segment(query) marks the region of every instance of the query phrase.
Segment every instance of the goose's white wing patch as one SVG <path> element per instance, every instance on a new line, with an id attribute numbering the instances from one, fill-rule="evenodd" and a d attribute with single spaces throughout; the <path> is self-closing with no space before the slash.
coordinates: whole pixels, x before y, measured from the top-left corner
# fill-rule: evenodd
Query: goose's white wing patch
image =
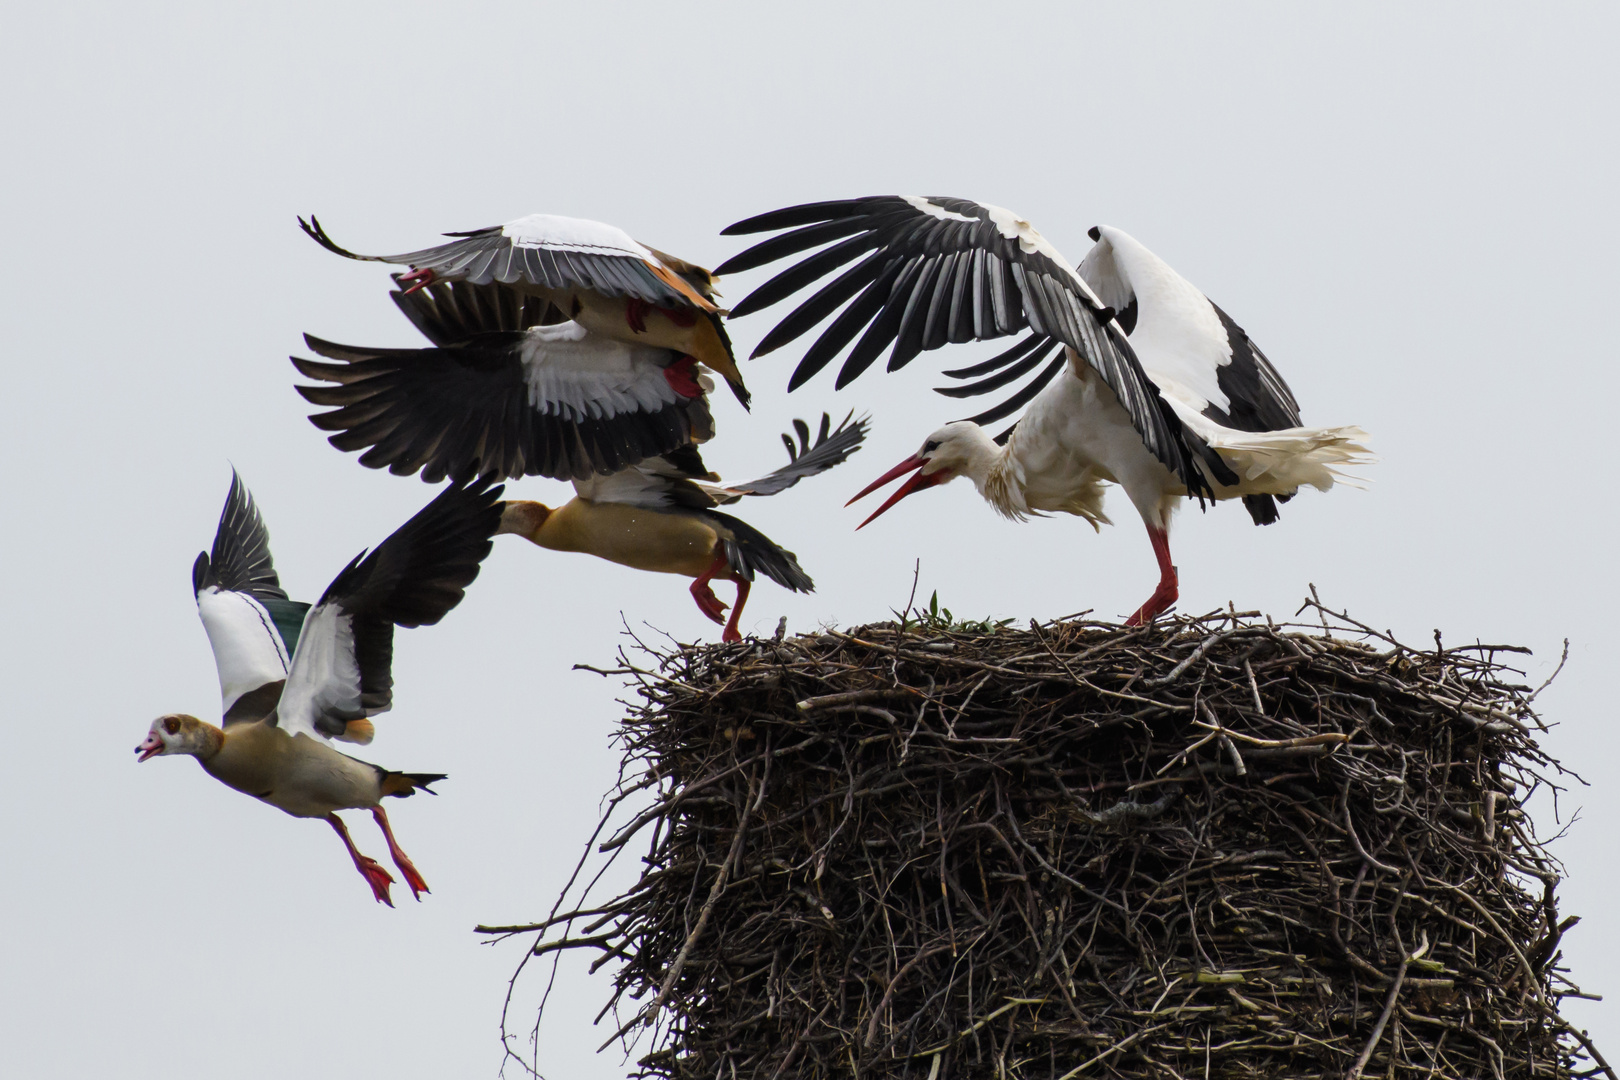
<path id="1" fill-rule="evenodd" d="M 677 393 L 663 372 L 672 355 L 667 349 L 622 342 L 599 335 L 590 335 L 579 323 L 571 321 L 527 330 L 521 354 L 530 407 L 545 415 L 560 415 L 572 420 L 603 419 L 635 412 L 654 413 L 688 399 Z"/>
<path id="2" fill-rule="evenodd" d="M 222 713 L 227 713 L 244 694 L 270 683 L 286 678 L 290 664 L 284 644 L 268 611 L 254 598 L 244 593 L 209 587 L 197 593 L 198 609 L 215 658 L 222 696 Z"/>
<path id="3" fill-rule="evenodd" d="M 634 240 L 621 229 L 601 222 L 558 215 L 533 214 L 508 222 L 501 227 L 501 232 L 514 246 L 546 248 L 551 250 L 636 257 L 657 265 L 663 264 L 652 251 Z"/>
<path id="4" fill-rule="evenodd" d="M 356 656 L 351 615 L 335 603 L 324 603 L 312 610 L 306 619 L 277 709 L 277 723 L 290 734 L 301 732 L 324 741 L 328 737 L 318 729 L 317 722 L 323 715 L 347 721 L 366 716 L 362 701 L 360 668 Z"/>
<path id="5" fill-rule="evenodd" d="M 598 476 L 575 482 L 575 489 L 580 498 L 599 503 L 614 503 L 651 508 L 670 507 L 679 504 L 674 493 L 682 486 L 691 486 L 691 480 L 662 458 L 651 458 L 635 466 L 607 476 Z"/>

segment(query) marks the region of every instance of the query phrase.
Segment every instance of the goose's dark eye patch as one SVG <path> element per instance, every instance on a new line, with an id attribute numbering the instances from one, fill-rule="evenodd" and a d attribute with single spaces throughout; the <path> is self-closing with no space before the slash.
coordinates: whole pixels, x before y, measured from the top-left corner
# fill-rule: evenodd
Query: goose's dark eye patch
<path id="1" fill-rule="evenodd" d="M 169 718 L 164 721 L 163 725 L 165 732 L 171 735 L 177 734 L 181 726 L 179 721 L 174 718 Z"/>
<path id="2" fill-rule="evenodd" d="M 923 448 L 923 454 L 930 454 L 937 450 L 940 444 L 939 441 L 931 440 L 926 442 Z"/>

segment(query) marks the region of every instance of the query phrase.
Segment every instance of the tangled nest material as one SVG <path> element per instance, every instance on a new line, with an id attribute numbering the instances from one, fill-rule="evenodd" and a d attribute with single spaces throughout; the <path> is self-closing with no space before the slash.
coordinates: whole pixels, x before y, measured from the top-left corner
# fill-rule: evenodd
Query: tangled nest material
<path id="1" fill-rule="evenodd" d="M 1542 726 L 1505 646 L 1415 649 L 1311 602 L 1321 627 L 1281 626 L 1227 612 L 1133 629 L 1079 619 L 1013 629 L 921 619 L 733 645 L 679 647 L 622 660 L 638 691 L 620 731 L 626 763 L 592 847 L 612 855 L 645 845 L 644 872 L 624 894 L 600 902 L 568 889 L 550 919 L 481 932 L 539 934 L 526 957 L 586 948 L 613 972 L 607 1008 L 626 1047 L 641 1042 L 638 1076 L 679 1078 L 1228 1077 L 1614 1077 L 1589 1037 L 1559 1016 L 1560 999 L 1579 993 L 1560 965 L 1559 869 L 1520 807 L 1563 774 L 1531 737 Z"/>

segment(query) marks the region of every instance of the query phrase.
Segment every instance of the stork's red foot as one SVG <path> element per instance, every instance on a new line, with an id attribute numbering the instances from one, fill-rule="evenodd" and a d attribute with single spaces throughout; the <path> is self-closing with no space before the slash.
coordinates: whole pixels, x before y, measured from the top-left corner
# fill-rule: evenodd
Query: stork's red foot
<path id="1" fill-rule="evenodd" d="M 431 268 L 417 268 L 399 277 L 401 282 L 411 282 L 410 286 L 405 290 L 405 295 L 410 295 L 434 283 L 436 279 L 435 271 Z"/>
<path id="2" fill-rule="evenodd" d="M 393 834 L 385 812 L 381 807 L 373 807 L 372 814 L 385 835 L 392 860 L 404 878 L 415 899 L 419 901 L 422 894 L 431 892 L 429 887 L 410 859 L 399 846 Z"/>
<path id="3" fill-rule="evenodd" d="M 1138 626 L 1147 624 L 1170 608 L 1178 598 L 1178 572 L 1172 562 L 1169 550 L 1167 530 L 1148 525 L 1147 529 L 1161 573 L 1161 579 L 1153 594 L 1126 622 L 1125 626 Z"/>
<path id="4" fill-rule="evenodd" d="M 1173 576 L 1168 582 L 1162 581 L 1147 601 L 1126 621 L 1125 625 L 1129 627 L 1141 626 L 1149 623 L 1172 607 L 1178 598 L 1177 580 Z"/>

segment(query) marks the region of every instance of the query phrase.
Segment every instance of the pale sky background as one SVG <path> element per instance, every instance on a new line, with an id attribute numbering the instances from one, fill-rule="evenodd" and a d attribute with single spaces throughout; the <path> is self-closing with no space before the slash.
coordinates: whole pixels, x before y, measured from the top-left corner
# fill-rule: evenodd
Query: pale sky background
<path id="1" fill-rule="evenodd" d="M 188 586 L 192 559 L 209 544 L 234 462 L 263 506 L 284 586 L 303 600 L 432 497 L 429 486 L 361 468 L 309 426 L 287 359 L 305 330 L 354 344 L 411 344 L 415 333 L 387 300 L 385 270 L 328 256 L 295 228 L 310 211 L 355 250 L 397 251 L 536 211 L 599 218 L 679 256 L 713 266 L 742 247 L 717 233 L 732 220 L 799 201 L 887 193 L 962 195 L 1015 208 L 1077 262 L 1097 222 L 1126 228 L 1245 325 L 1297 392 L 1307 424 L 1362 424 L 1382 458 L 1369 491 L 1306 492 L 1263 531 L 1236 505 L 1182 513 L 1172 540 L 1188 612 L 1227 604 L 1289 616 L 1313 581 L 1326 600 L 1408 639 L 1526 643 L 1537 682 L 1571 638 L 1570 667 L 1543 699 L 1554 751 L 1593 783 L 1565 798 L 1563 910 L 1584 916 L 1564 946 L 1577 980 L 1609 1001 L 1568 1007 L 1594 1033 L 1620 1030 L 1620 807 L 1611 665 L 1618 649 L 1611 493 L 1615 380 L 1617 9 L 1610 5 L 1371 4 L 516 4 L 382 3 L 9 3 L 0 35 L 3 370 L 3 699 L 10 758 L 0 797 L 0 1046 L 11 1076 L 54 1077 L 494 1076 L 498 1011 L 519 947 L 483 948 L 471 926 L 542 916 L 584 841 L 614 775 L 615 684 L 570 667 L 611 661 L 623 617 L 687 639 L 717 637 L 677 580 L 504 540 L 444 624 L 398 636 L 395 706 L 362 756 L 393 768 L 450 773 L 439 798 L 396 803 L 392 820 L 435 892 L 418 906 L 400 885 L 393 912 L 374 903 L 326 825 L 294 820 L 220 786 L 184 759 L 136 765 L 131 749 L 163 711 L 218 717 L 217 678 Z M 860 535 L 841 502 L 966 409 L 927 390 L 969 353 L 946 351 L 835 394 L 826 375 L 787 399 L 784 384 L 803 344 L 744 367 L 758 405 L 750 418 L 722 394 L 710 464 L 734 480 L 776 466 L 787 419 L 854 407 L 874 414 L 871 444 L 842 469 L 739 512 L 799 555 L 820 591 L 802 599 L 761 581 L 744 620 L 755 631 L 874 620 L 905 601 L 913 567 L 958 615 L 1047 618 L 1086 608 L 1121 617 L 1147 597 L 1157 576 L 1140 523 L 1117 492 L 1101 537 L 1073 518 L 1018 525 L 998 520 L 964 482 L 915 498 Z M 589 1024 L 609 988 L 570 967 L 544 1035 L 542 1069 L 570 1080 L 623 1077 L 626 1066 Z M 743 354 L 788 307 L 732 324 Z M 385 855 L 366 814 L 349 815 L 362 850 Z M 517 492 L 560 502 L 564 485 L 534 478 Z M 721 283 L 733 303 L 764 276 Z"/>

